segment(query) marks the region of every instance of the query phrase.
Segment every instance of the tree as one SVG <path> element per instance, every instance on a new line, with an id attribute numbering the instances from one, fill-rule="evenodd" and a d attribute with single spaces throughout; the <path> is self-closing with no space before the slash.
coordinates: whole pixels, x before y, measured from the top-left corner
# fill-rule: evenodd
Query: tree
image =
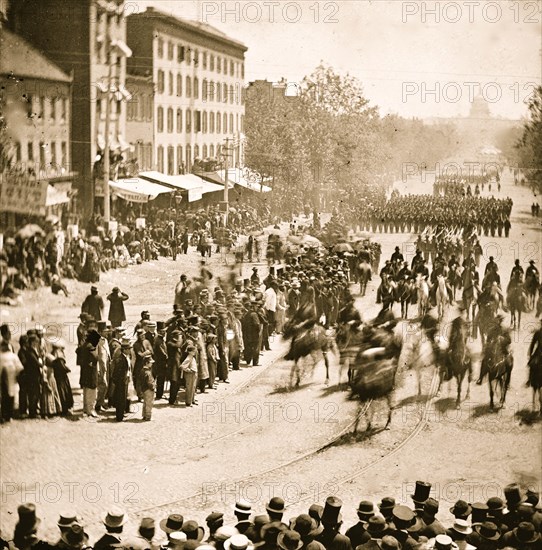
<path id="1" fill-rule="evenodd" d="M 518 150 L 519 166 L 531 184 L 539 193 L 542 192 L 542 86 L 538 86 L 534 92 L 528 103 L 529 114 L 529 118 L 524 124 L 523 133 L 516 146 Z"/>

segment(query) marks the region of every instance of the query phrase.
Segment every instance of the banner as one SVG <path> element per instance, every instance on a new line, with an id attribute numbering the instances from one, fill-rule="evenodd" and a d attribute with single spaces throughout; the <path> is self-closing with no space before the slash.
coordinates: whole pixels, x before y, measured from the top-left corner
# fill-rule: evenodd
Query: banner
<path id="1" fill-rule="evenodd" d="M 45 215 L 48 184 L 47 180 L 41 181 L 36 180 L 29 177 L 25 174 L 7 174 L 0 177 L 0 208 L 2 211 L 26 214 L 31 215 Z"/>

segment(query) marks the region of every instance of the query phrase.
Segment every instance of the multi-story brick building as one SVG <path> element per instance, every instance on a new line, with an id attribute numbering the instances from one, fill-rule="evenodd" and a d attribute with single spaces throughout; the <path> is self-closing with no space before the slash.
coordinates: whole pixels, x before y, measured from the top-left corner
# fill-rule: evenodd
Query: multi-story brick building
<path id="1" fill-rule="evenodd" d="M 112 153 L 118 156 L 129 149 L 125 136 L 126 103 L 130 96 L 125 87 L 126 59 L 131 53 L 126 44 L 126 21 L 123 0 L 18 0 L 12 3 L 8 18 L 13 29 L 42 51 L 64 71 L 73 75 L 72 111 L 71 130 L 73 171 L 79 174 L 76 182 L 79 192 L 80 203 L 88 213 L 92 209 L 94 196 L 100 196 L 101 181 L 97 181 L 97 188 L 95 193 L 94 164 L 105 146 L 106 108 L 108 96 L 110 101 L 109 138 Z"/>
<path id="2" fill-rule="evenodd" d="M 244 129 L 244 98 L 243 89 L 245 53 L 248 47 L 206 24 L 185 20 L 161 12 L 153 8 L 147 8 L 146 12 L 130 15 L 127 19 L 127 42 L 134 55 L 128 60 L 128 72 L 132 75 L 151 75 L 155 86 L 153 113 L 154 129 L 154 167 L 159 172 L 173 176 L 190 170 L 194 159 L 217 158 L 226 138 L 234 139 L 236 144 L 230 164 L 239 165 L 242 155 L 242 136 Z"/>

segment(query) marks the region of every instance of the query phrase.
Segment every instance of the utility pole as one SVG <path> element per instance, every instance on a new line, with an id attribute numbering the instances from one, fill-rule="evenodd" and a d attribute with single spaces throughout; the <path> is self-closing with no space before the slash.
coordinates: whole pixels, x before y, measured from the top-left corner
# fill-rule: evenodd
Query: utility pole
<path id="1" fill-rule="evenodd" d="M 230 139 L 226 137 L 225 142 L 226 142 L 225 147 L 225 175 L 224 192 L 225 214 L 225 228 L 228 224 L 229 202 L 229 193 L 228 170 L 229 148 Z"/>
<path id="2" fill-rule="evenodd" d="M 112 72 L 112 50 L 108 43 L 107 58 L 108 70 L 106 100 L 105 123 L 105 140 L 104 149 L 103 168 L 104 180 L 103 184 L 104 204 L 104 220 L 108 225 L 110 221 L 110 189 L 109 185 L 110 167 L 110 143 L 109 139 L 110 125 L 111 90 Z"/>

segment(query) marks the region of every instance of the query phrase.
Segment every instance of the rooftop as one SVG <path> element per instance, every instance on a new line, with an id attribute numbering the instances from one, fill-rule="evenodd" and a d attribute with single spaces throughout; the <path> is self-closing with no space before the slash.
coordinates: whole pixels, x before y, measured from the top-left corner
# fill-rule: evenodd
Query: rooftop
<path id="1" fill-rule="evenodd" d="M 21 77 L 68 83 L 72 80 L 70 76 L 65 73 L 56 65 L 42 53 L 23 38 L 2 27 L 2 31 L 0 34 L 0 74 L 5 75 L 9 75 L 13 74 L 16 77 Z"/>
<path id="2" fill-rule="evenodd" d="M 142 13 L 132 15 L 129 17 L 153 19 L 178 27 L 194 31 L 215 39 L 219 41 L 228 43 L 244 51 L 248 49 L 246 45 L 239 41 L 230 37 L 216 28 L 206 23 L 177 17 L 159 10 L 154 7 L 147 7 L 146 11 Z"/>

